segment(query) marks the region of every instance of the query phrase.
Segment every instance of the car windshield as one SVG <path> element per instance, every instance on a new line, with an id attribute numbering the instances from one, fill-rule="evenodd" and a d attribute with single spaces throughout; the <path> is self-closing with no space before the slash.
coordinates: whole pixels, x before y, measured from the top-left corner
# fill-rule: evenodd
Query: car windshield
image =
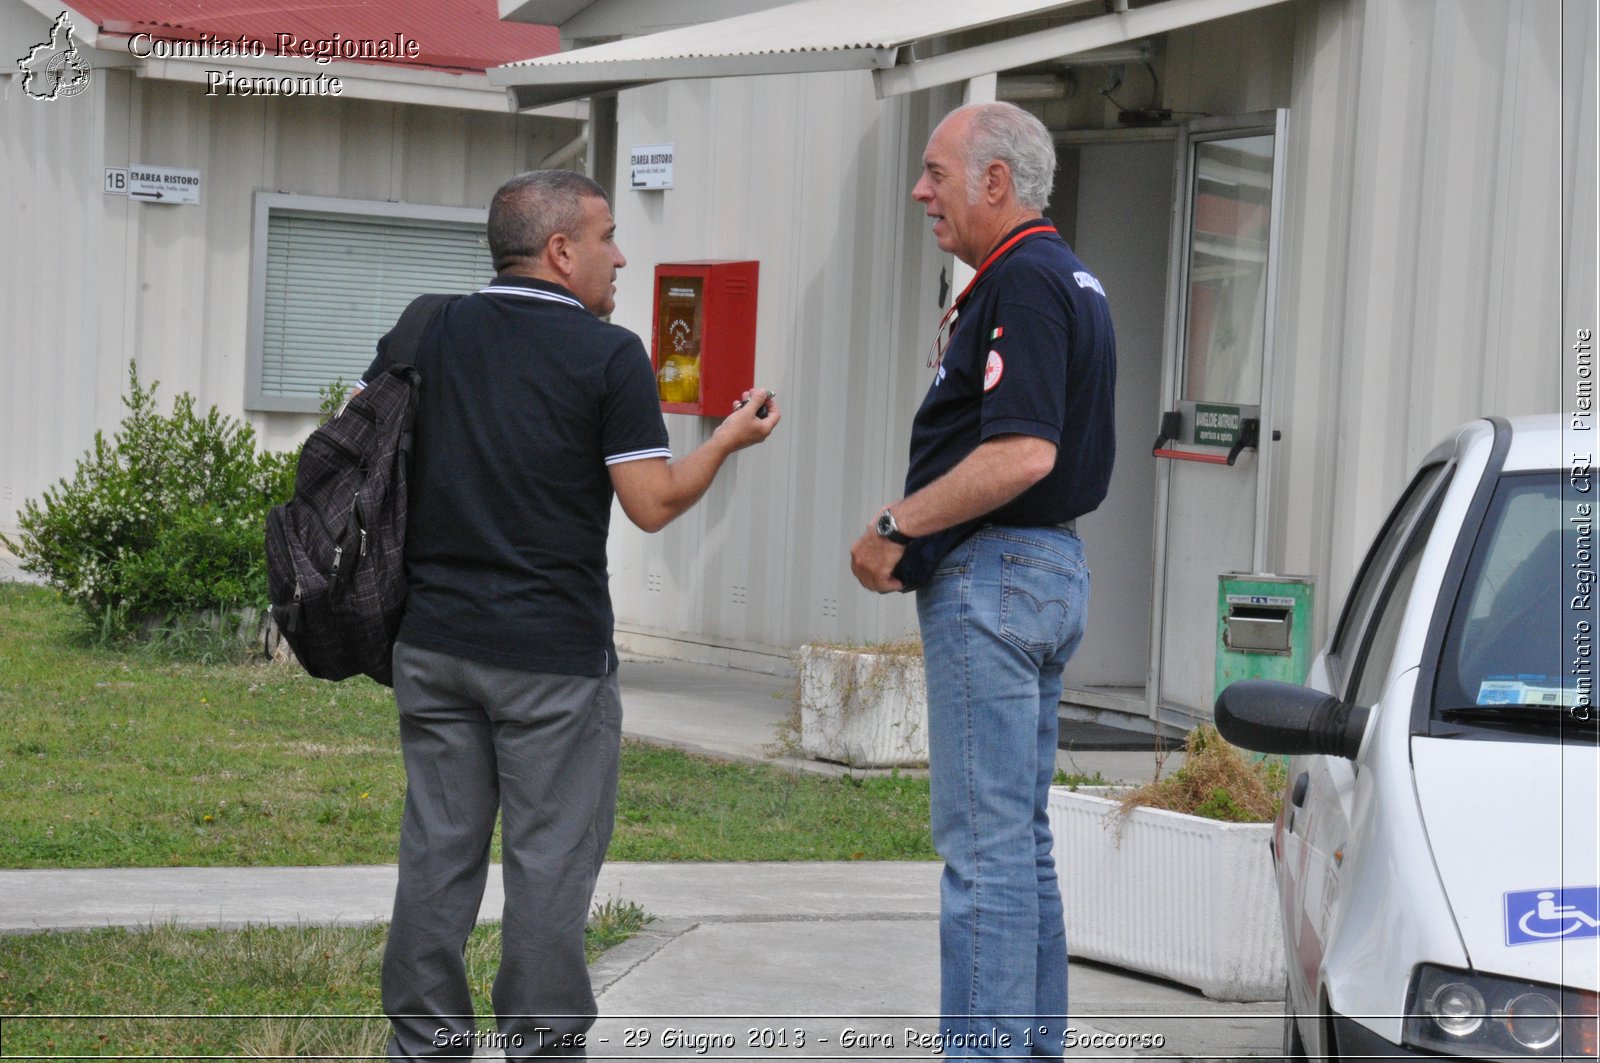
<path id="1" fill-rule="evenodd" d="M 1592 668 L 1595 627 L 1593 500 L 1567 487 L 1560 471 L 1502 476 L 1474 547 L 1443 645 L 1434 700 L 1435 719 L 1530 729 L 1571 729 L 1575 735 L 1594 735 Z"/>

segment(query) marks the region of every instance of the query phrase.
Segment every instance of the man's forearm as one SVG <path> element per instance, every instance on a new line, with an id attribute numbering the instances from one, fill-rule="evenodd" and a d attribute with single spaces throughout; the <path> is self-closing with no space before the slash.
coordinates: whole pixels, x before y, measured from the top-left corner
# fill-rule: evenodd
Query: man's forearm
<path id="1" fill-rule="evenodd" d="M 746 405 L 722 422 L 708 440 L 684 457 L 670 462 L 659 457 L 615 464 L 608 469 L 619 502 L 630 520 L 646 532 L 656 532 L 695 504 L 707 491 L 724 462 L 737 451 L 765 440 L 782 417 L 770 391 L 759 389 L 745 394 Z M 747 404 L 759 398 L 762 406 L 753 409 Z M 769 410 L 768 416 L 759 416 L 762 409 Z"/>
<path id="2" fill-rule="evenodd" d="M 707 491 L 724 463 L 736 451 L 724 440 L 714 435 L 688 454 L 668 463 L 669 485 L 661 501 L 662 507 L 669 511 L 669 521 L 691 508 Z"/>
<path id="3" fill-rule="evenodd" d="M 1050 473 L 1055 461 L 1057 446 L 1044 439 L 1021 435 L 1004 435 L 984 442 L 946 474 L 891 507 L 901 532 L 912 537 L 924 536 L 979 517 L 1008 503 Z"/>

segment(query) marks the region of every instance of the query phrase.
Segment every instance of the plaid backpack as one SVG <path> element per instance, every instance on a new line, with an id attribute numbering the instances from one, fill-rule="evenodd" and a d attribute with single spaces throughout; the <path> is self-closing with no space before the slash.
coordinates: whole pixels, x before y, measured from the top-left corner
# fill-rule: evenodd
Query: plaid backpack
<path id="1" fill-rule="evenodd" d="M 408 593 L 404 554 L 412 428 L 419 400 L 420 375 L 413 364 L 425 328 L 451 295 L 421 295 L 402 314 L 388 349 L 388 369 L 351 398 L 343 411 L 307 438 L 298 461 L 293 498 L 269 511 L 265 529 L 270 606 L 273 621 L 301 664 L 314 677 L 337 681 L 362 672 L 385 685 L 392 685 L 391 653 Z"/>

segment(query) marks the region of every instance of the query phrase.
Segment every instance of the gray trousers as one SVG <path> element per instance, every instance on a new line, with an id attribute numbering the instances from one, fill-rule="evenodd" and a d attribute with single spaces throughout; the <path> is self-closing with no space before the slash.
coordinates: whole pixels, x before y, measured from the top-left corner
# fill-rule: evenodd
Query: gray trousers
<path id="1" fill-rule="evenodd" d="M 393 676 L 408 785 L 399 851 L 399 881 L 382 970 L 382 1000 L 394 1030 L 387 1053 L 397 1059 L 470 1058 L 480 1045 L 502 1048 L 510 1060 L 540 1056 L 584 1057 L 580 1036 L 592 1025 L 597 1009 L 584 956 L 584 932 L 596 881 L 613 829 L 620 745 L 621 711 L 616 672 L 602 678 L 526 672 L 396 644 Z M 491 995 L 499 1027 L 496 1035 L 476 1034 L 462 952 L 482 901 L 497 810 L 501 814 L 504 888 L 502 959 Z"/>

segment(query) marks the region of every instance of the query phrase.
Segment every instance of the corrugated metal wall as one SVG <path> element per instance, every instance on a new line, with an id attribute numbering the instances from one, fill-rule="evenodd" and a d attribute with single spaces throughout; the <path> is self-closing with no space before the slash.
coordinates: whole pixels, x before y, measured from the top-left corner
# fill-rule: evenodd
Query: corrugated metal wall
<path id="1" fill-rule="evenodd" d="M 1561 408 L 1563 286 L 1568 276 L 1594 273 L 1593 227 L 1578 233 L 1563 226 L 1562 163 L 1579 144 L 1563 142 L 1562 40 L 1588 42 L 1577 53 L 1594 65 L 1594 4 L 1564 7 L 1546 0 L 1326 0 L 1300 5 L 1289 135 L 1288 196 L 1279 304 L 1280 427 L 1285 431 L 1274 484 L 1271 555 L 1284 571 L 1319 575 L 1319 610 L 1326 622 L 1351 581 L 1367 544 L 1421 456 L 1455 424 L 1478 415 L 1552 412 Z M 1593 102 L 1586 106 L 1591 176 Z"/>
<path id="2" fill-rule="evenodd" d="M 1281 571 L 1317 575 L 1323 626 L 1410 468 L 1440 434 L 1471 415 L 1558 410 L 1562 400 L 1563 304 L 1593 300 L 1594 204 L 1572 190 L 1594 174 L 1592 97 L 1563 98 L 1563 69 L 1594 79 L 1595 5 L 1581 0 L 1303 0 L 1260 16 L 1263 32 L 1240 36 L 1219 25 L 1172 35 L 1165 53 L 1173 96 L 1198 109 L 1254 109 L 1289 95 L 1288 184 L 1278 311 L 1278 456 L 1271 511 L 1270 563 Z M 679 82 L 628 91 L 618 101 L 618 146 L 675 142 L 675 189 L 617 193 L 619 240 L 631 263 L 619 279 L 617 322 L 648 336 L 654 263 L 701 258 L 754 258 L 762 263 L 756 382 L 778 390 L 786 421 L 770 445 L 737 455 L 701 504 L 660 534 L 646 537 L 616 514 L 611 554 L 613 595 L 623 635 L 692 657 L 782 668 L 784 650 L 811 639 L 884 640 L 915 627 L 911 600 L 864 593 L 849 574 L 847 548 L 880 504 L 899 496 L 911 418 L 929 379 L 923 353 L 934 329 L 940 256 L 909 193 L 928 132 L 959 99 L 959 87 L 879 102 L 865 73 Z M 530 166 L 571 137 L 538 120 L 356 102 L 201 101 L 195 89 L 100 70 L 91 94 L 45 106 L 12 92 L 0 112 L 0 191 L 8 250 L 0 313 L 8 328 L 0 403 L 0 527 L 13 522 L 15 507 L 67 472 L 96 429 L 115 425 L 128 357 L 139 357 L 144 375 L 237 413 L 243 393 L 250 198 L 255 188 L 450 205 L 482 205 L 504 174 Z M 99 193 L 102 167 L 133 162 L 200 168 L 206 176 L 201 207 L 147 208 Z M 716 422 L 668 416 L 677 454 L 702 442 Z M 254 418 L 273 446 L 299 438 L 307 418 Z M 1237 62 L 1205 60 L 1221 38 L 1241 42 Z M 1125 454 L 1136 456 L 1150 426 L 1123 426 Z M 1282 74 L 1292 38 L 1292 78 Z"/>
<path id="3" fill-rule="evenodd" d="M 11 78 L 0 110 L 0 210 L 4 210 L 3 243 L 6 252 L 0 267 L 0 319 L 7 340 L 0 347 L 0 528 L 14 525 L 14 511 L 55 479 L 72 471 L 72 459 L 90 444 L 94 428 L 115 409 L 115 391 L 108 405 L 96 400 L 105 379 L 116 373 L 102 374 L 99 351 L 109 364 L 126 363 L 124 334 L 114 324 L 134 295 L 114 289 L 108 274 L 119 271 L 127 251 L 120 232 L 109 224 L 101 189 L 105 131 L 126 112 L 111 115 L 104 81 L 112 76 L 98 71 L 91 89 L 69 100 L 32 101 Z"/>
<path id="4" fill-rule="evenodd" d="M 1556 410 L 1561 402 L 1561 295 L 1593 277 L 1593 225 L 1574 238 L 1562 219 L 1594 216 L 1561 190 L 1577 144 L 1562 152 L 1563 121 L 1592 160 L 1592 103 L 1562 111 L 1562 62 L 1594 65 L 1594 5 L 1525 0 L 1309 0 L 1173 34 L 1162 47 L 1169 106 L 1218 113 L 1289 106 L 1287 201 L 1278 318 L 1278 456 L 1270 516 L 1269 564 L 1280 571 L 1317 575 L 1321 630 L 1415 461 L 1448 429 L 1471 416 Z M 723 647 L 784 648 L 815 637 L 865 640 L 894 637 L 915 623 L 909 600 L 866 596 L 849 576 L 845 550 L 875 507 L 898 494 L 910 417 L 926 384 L 920 354 L 936 316 L 931 289 L 942 262 L 907 197 L 928 130 L 957 99 L 953 91 L 878 102 L 861 74 L 672 83 L 622 94 L 618 145 L 677 143 L 677 188 L 664 193 L 619 192 L 620 238 L 633 263 L 622 280 L 617 321 L 647 333 L 652 263 L 691 257 L 751 257 L 763 262 L 757 377 L 786 398 L 786 423 L 768 449 L 740 456 L 698 509 L 654 539 L 620 526 L 613 538 L 613 591 L 622 627 Z M 677 453 L 703 440 L 710 424 L 670 417 Z M 1122 426 L 1127 460 L 1135 460 L 1147 426 Z"/>
<path id="5" fill-rule="evenodd" d="M 20 505 L 72 471 L 97 429 L 112 430 L 120 420 L 129 358 L 137 358 L 143 381 L 160 380 L 165 400 L 183 390 L 235 417 L 243 413 L 253 193 L 262 189 L 323 196 L 482 208 L 505 177 L 530 167 L 572 138 L 576 123 L 529 117 L 330 98 L 204 98 L 202 86 L 140 79 L 127 70 L 96 69 L 90 91 L 74 98 L 41 103 L 13 90 L 0 104 L 0 199 L 7 252 L 0 274 L 0 317 L 8 334 L 0 362 L 0 528 L 14 527 Z M 151 206 L 102 193 L 103 169 L 132 163 L 201 170 L 201 204 L 194 206 Z M 263 444 L 279 449 L 297 443 L 315 420 L 307 415 L 251 414 Z"/>
<path id="6" fill-rule="evenodd" d="M 649 337 L 653 264 L 701 257 L 760 261 L 756 378 L 779 393 L 785 421 L 768 445 L 737 455 L 697 507 L 656 536 L 643 536 L 616 514 L 611 541 L 612 591 L 622 629 L 665 633 L 696 643 L 780 651 L 814 638 L 870 640 L 899 636 L 915 628 L 908 596 L 875 597 L 863 591 L 849 574 L 847 549 L 881 505 L 900 496 L 911 417 L 929 380 L 922 353 L 937 323 L 938 254 L 909 195 L 930 126 L 957 97 L 934 109 L 927 95 L 879 102 L 865 73 L 681 82 L 623 93 L 619 103 L 619 157 L 633 145 L 676 143 L 675 188 L 662 192 L 617 192 L 618 239 L 631 264 L 620 276 L 616 321 Z M 668 414 L 674 452 L 681 456 L 706 438 L 716 421 Z M 677 651 L 695 657 L 705 651 L 686 644 Z"/>

